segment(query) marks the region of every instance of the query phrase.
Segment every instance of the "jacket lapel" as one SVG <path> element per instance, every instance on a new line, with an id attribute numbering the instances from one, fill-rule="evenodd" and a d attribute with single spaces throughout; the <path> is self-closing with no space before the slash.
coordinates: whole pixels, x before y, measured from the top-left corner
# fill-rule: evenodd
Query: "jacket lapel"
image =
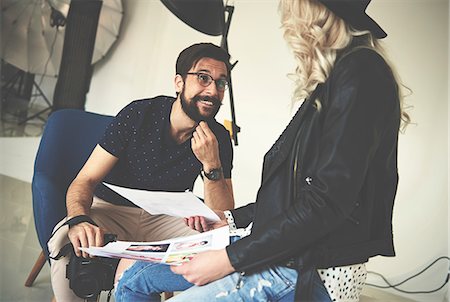
<path id="1" fill-rule="evenodd" d="M 319 84 L 309 98 L 303 103 L 294 116 L 289 124 L 271 148 L 266 154 L 264 158 L 263 173 L 262 184 L 264 184 L 273 174 L 282 163 L 286 160 L 293 149 L 293 145 L 296 136 L 306 115 L 310 110 L 314 109 L 313 105 L 321 89 L 322 84 Z"/>

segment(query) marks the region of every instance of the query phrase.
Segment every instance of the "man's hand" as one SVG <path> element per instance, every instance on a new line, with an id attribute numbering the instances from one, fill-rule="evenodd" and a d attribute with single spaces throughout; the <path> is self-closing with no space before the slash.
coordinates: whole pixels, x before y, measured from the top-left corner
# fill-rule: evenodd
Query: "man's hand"
<path id="1" fill-rule="evenodd" d="M 202 216 L 192 216 L 188 218 L 184 218 L 186 225 L 195 230 L 199 232 L 203 232 L 208 231 L 222 227 L 227 225 L 227 222 L 223 213 L 223 211 L 213 210 L 219 217 L 221 221 L 215 221 L 213 222 L 206 219 Z"/>
<path id="2" fill-rule="evenodd" d="M 104 242 L 103 243 L 104 235 L 104 231 L 100 228 L 87 222 L 83 222 L 70 227 L 68 234 L 69 239 L 73 245 L 76 256 L 80 257 L 81 256 L 85 258 L 89 256 L 87 252 L 82 252 L 78 249 L 81 247 L 98 246 L 103 246 Z"/>
<path id="3" fill-rule="evenodd" d="M 201 121 L 194 131 L 193 136 L 191 140 L 191 144 L 193 152 L 197 159 L 202 163 L 204 171 L 209 171 L 213 169 L 220 168 L 221 164 L 219 155 L 219 151 L 218 142 L 214 134 L 209 127 L 205 121 Z"/>
<path id="4" fill-rule="evenodd" d="M 174 273 L 182 275 L 187 281 L 198 286 L 204 285 L 211 282 L 219 279 L 235 271 L 230 262 L 225 249 L 215 250 L 200 253 L 194 256 L 192 260 L 179 266 L 172 266 L 171 269 Z"/>

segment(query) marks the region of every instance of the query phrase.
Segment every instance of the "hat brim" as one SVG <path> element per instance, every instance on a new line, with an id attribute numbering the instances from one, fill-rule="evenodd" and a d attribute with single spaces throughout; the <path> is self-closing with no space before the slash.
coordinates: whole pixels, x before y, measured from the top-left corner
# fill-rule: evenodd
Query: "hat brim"
<path id="1" fill-rule="evenodd" d="M 365 9 L 370 2 L 370 0 L 363 1 L 349 0 L 317 0 L 339 17 L 356 29 L 361 30 L 369 30 L 376 38 L 381 39 L 386 37 L 387 33 L 370 17 L 369 17 L 365 11 Z"/>
<path id="2" fill-rule="evenodd" d="M 351 25 L 357 29 L 364 30 L 368 30 L 378 39 L 386 38 L 387 34 L 371 17 L 366 14 L 363 14 L 360 19 L 355 20 L 351 20 L 354 21 L 350 23 Z"/>

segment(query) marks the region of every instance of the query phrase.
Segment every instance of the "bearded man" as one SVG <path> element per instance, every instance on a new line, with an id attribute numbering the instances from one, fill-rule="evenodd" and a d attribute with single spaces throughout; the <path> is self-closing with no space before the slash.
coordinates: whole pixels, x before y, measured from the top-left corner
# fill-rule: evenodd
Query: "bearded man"
<path id="1" fill-rule="evenodd" d="M 203 229 L 201 225 L 188 227 L 183 219 L 164 215 L 151 215 L 133 204 L 102 184 L 103 181 L 130 188 L 161 191 L 179 191 L 192 190 L 197 176 L 202 173 L 204 181 L 204 203 L 212 209 L 221 210 L 233 209 L 234 205 L 231 176 L 233 153 L 229 134 L 225 128 L 214 119 L 221 105 L 228 83 L 227 79 L 230 71 L 229 54 L 221 48 L 210 43 L 199 43 L 184 49 L 177 59 L 174 83 L 177 94 L 176 98 L 164 96 L 134 101 L 121 110 L 105 131 L 104 135 L 69 188 L 66 197 L 67 217 L 56 226 L 54 234 L 48 244 L 51 257 L 57 255 L 63 246 L 70 242 L 77 256 L 89 257 L 86 253 L 80 251 L 80 247 L 103 246 L 103 235 L 107 233 L 117 234 L 118 240 L 137 241 L 158 241 L 170 238 L 194 234 Z M 66 278 L 66 266 L 70 256 L 51 261 L 51 277 L 53 290 L 57 301 L 83 301 L 69 289 L 69 282 Z"/>

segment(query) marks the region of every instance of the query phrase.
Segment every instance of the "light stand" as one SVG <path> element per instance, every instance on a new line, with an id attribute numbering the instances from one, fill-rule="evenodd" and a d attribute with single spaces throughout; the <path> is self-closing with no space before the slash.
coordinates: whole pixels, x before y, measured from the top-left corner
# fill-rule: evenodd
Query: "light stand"
<path id="1" fill-rule="evenodd" d="M 228 52 L 228 47 L 227 38 L 230 26 L 231 20 L 234 10 L 234 6 L 226 5 L 224 8 L 223 0 L 161 0 L 164 5 L 175 15 L 186 24 L 195 29 L 203 33 L 214 36 L 222 35 L 221 47 Z M 236 117 L 235 113 L 233 92 L 231 76 L 231 71 L 237 63 L 237 60 L 231 67 L 229 77 L 229 90 L 230 106 L 232 121 L 232 137 L 235 145 L 238 145 L 237 133 L 240 132 L 240 128 L 236 123 Z M 225 22 L 225 11 L 227 14 L 227 19 Z"/>
<path id="2" fill-rule="evenodd" d="M 32 115 L 27 117 L 19 122 L 18 124 L 20 125 L 26 123 L 26 122 L 35 118 L 38 118 L 45 122 L 47 120 L 43 118 L 42 119 L 41 115 L 52 110 L 53 106 L 40 87 L 34 80 L 33 83 L 33 87 L 37 90 L 38 94 L 34 94 L 31 96 L 38 96 L 42 97 L 47 105 L 47 107 L 40 111 Z"/>
<path id="3" fill-rule="evenodd" d="M 230 108 L 232 119 L 232 137 L 235 145 L 238 146 L 238 140 L 237 133 L 240 132 L 240 127 L 236 125 L 236 120 L 234 104 L 231 71 L 229 77 L 229 90 Z M 227 5 L 224 10 L 227 14 L 227 19 L 224 25 L 221 42 L 221 47 L 228 52 L 228 44 L 227 39 L 232 17 L 234 10 L 234 6 Z M 230 72 L 238 62 L 237 61 L 231 65 Z"/>
<path id="4" fill-rule="evenodd" d="M 34 118 L 38 117 L 44 121 L 46 120 L 40 117 L 40 116 L 47 111 L 51 110 L 52 105 L 47 97 L 35 80 L 35 75 L 31 73 L 21 70 L 17 68 L 14 68 L 14 72 L 5 82 L 2 86 L 3 93 L 1 103 L 6 103 L 11 97 L 11 96 L 20 98 L 29 102 L 31 99 L 31 97 L 41 97 L 46 103 L 48 107 L 31 116 L 28 116 L 23 119 L 18 121 L 18 125 L 21 125 Z M 32 93 L 34 88 L 38 92 Z"/>

